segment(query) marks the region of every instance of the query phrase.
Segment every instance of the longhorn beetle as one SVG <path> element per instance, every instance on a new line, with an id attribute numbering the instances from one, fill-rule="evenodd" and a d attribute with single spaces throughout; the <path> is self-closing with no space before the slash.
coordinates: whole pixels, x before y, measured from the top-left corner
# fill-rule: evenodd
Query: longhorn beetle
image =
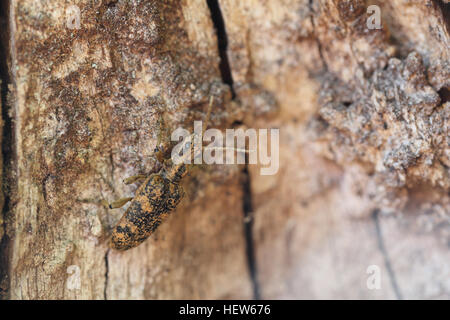
<path id="1" fill-rule="evenodd" d="M 126 179 L 124 183 L 131 183 L 140 179 L 145 179 L 136 191 L 134 198 L 122 198 L 108 205 L 110 209 L 121 207 L 131 200 L 131 202 L 125 213 L 113 229 L 110 244 L 111 247 L 118 250 L 127 250 L 137 246 L 147 239 L 177 206 L 184 196 L 184 192 L 180 184 L 181 180 L 187 173 L 187 167 L 182 158 L 191 154 L 185 153 L 181 158 L 180 164 L 174 164 L 171 159 L 165 160 L 162 167 L 158 172 L 148 176 L 140 175 Z M 213 102 L 213 97 L 211 97 L 207 113 L 205 124 L 202 129 L 204 134 L 210 117 L 211 109 Z M 190 145 L 190 153 L 192 154 L 194 149 L 193 144 L 194 133 L 189 141 Z M 245 150 L 233 149 L 242 152 L 249 152 Z"/>

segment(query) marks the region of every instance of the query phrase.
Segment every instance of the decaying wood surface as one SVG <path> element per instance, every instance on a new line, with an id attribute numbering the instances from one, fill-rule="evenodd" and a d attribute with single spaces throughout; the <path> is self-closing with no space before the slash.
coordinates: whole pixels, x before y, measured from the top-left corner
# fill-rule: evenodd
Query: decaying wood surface
<path id="1" fill-rule="evenodd" d="M 4 207 L 0 219 L 1 252 L 0 293 L 4 299 L 135 299 L 208 298 L 306 298 L 387 299 L 413 298 L 450 299 L 450 160 L 449 135 L 450 45 L 449 4 L 441 0 L 381 1 L 345 0 L 246 0 L 134 1 L 130 0 L 24 1 L 8 0 L 2 14 L 2 154 Z M 230 128 L 239 126 L 280 129 L 280 168 L 276 175 L 262 176 L 257 165 L 196 166 L 183 184 L 187 194 L 179 208 L 143 245 L 123 253 L 108 249 L 108 234 L 126 209 L 106 210 L 99 202 L 133 194 L 137 185 L 124 185 L 122 180 L 132 175 L 152 172 L 158 163 L 153 154 L 159 140 L 181 125 L 192 130 L 193 120 L 204 119 L 210 97 L 215 96 L 210 127 Z M 367 7 L 372 4 L 380 6 L 382 29 L 367 29 Z M 381 289 L 369 291 L 367 268 L 373 264 L 381 269 Z M 69 28 L 67 8 L 73 4 L 80 9 L 80 28 Z M 73 285 L 73 277 L 79 275 L 79 287 Z"/>

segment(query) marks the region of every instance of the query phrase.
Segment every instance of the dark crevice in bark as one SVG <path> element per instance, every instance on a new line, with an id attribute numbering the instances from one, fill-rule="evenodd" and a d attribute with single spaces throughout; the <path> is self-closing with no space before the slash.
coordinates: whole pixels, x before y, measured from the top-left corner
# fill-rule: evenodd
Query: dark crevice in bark
<path id="1" fill-rule="evenodd" d="M 446 29 L 447 27 L 447 32 L 450 32 L 450 3 L 446 3 L 442 0 L 433 0 L 435 4 L 439 7 L 442 13 L 443 18 L 445 23 Z"/>
<path id="2" fill-rule="evenodd" d="M 212 20 L 216 30 L 218 41 L 218 47 L 220 59 L 220 63 L 219 67 L 221 73 L 222 81 L 228 85 L 229 85 L 232 94 L 232 98 L 235 100 L 236 94 L 233 87 L 233 81 L 232 74 L 227 53 L 228 43 L 228 38 L 226 32 L 225 25 L 223 17 L 218 0 L 207 0 L 207 2 L 211 15 Z"/>
<path id="3" fill-rule="evenodd" d="M 253 237 L 253 221 L 252 217 L 253 211 L 250 178 L 248 170 L 248 165 L 245 165 L 243 172 L 243 201 L 244 223 L 244 234 L 246 245 L 247 264 L 253 291 L 253 298 L 257 300 L 261 299 L 259 285 L 257 277 L 257 269 Z M 223 17 L 218 0 L 207 0 L 207 4 L 211 13 L 211 17 L 217 33 L 219 55 L 220 57 L 220 69 L 222 80 L 225 84 L 229 85 L 232 95 L 232 99 L 236 99 L 236 92 L 234 91 L 232 74 L 227 53 L 228 41 L 225 25 Z"/>
<path id="4" fill-rule="evenodd" d="M 109 260 L 108 260 L 110 249 L 107 249 L 104 259 L 105 263 L 105 273 L 104 290 L 104 300 L 107 300 L 107 292 L 109 277 Z"/>
<path id="5" fill-rule="evenodd" d="M 441 99 L 441 104 L 445 103 L 450 101 L 450 90 L 444 87 L 438 91 L 438 93 Z"/>
<path id="6" fill-rule="evenodd" d="M 377 240 L 380 251 L 383 257 L 390 281 L 392 287 L 397 299 L 402 301 L 402 295 L 400 289 L 398 285 L 394 271 L 392 267 L 390 259 L 385 246 L 380 224 L 379 215 L 380 214 L 379 209 L 373 210 L 372 216 L 375 224 Z"/>
<path id="7" fill-rule="evenodd" d="M 243 170 L 243 201 L 244 223 L 244 231 L 246 244 L 247 262 L 248 267 L 253 291 L 253 298 L 257 300 L 261 299 L 259 284 L 257 274 L 257 268 L 253 238 L 253 206 L 252 201 L 251 186 L 250 175 L 248 169 L 248 164 L 246 164 Z"/>
<path id="8" fill-rule="evenodd" d="M 12 81 L 8 70 L 9 46 L 9 40 L 10 32 L 8 24 L 9 9 L 9 1 L 2 1 L 0 8 L 0 30 L 2 30 L 0 37 L 0 72 L 1 90 L 0 94 L 1 100 L 1 109 L 3 126 L 2 137 L 2 165 L 1 182 L 2 184 L 1 189 L 3 200 L 3 206 L 0 213 L 3 219 L 3 224 L 0 228 L 4 229 L 4 234 L 0 241 L 0 299 L 8 299 L 9 283 L 8 275 L 9 269 L 9 238 L 7 234 L 6 222 L 11 206 L 10 192 L 12 184 L 7 182 L 12 179 L 12 175 L 13 143 L 13 123 L 9 111 L 10 106 L 8 102 L 8 85 Z"/>

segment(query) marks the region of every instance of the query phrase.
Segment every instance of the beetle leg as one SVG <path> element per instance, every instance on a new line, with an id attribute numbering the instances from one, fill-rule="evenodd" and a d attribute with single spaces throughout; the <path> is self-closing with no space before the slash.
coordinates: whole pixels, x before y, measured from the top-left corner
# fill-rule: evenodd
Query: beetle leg
<path id="1" fill-rule="evenodd" d="M 119 208 L 123 206 L 127 203 L 133 199 L 133 197 L 129 197 L 125 198 L 122 198 L 115 201 L 111 203 L 107 203 L 106 201 L 101 201 L 105 204 L 111 209 Z"/>
<path id="2" fill-rule="evenodd" d="M 123 183 L 129 185 L 127 184 L 131 184 L 137 181 L 145 179 L 148 176 L 144 175 L 140 174 L 141 175 L 137 175 L 131 176 L 123 180 Z"/>

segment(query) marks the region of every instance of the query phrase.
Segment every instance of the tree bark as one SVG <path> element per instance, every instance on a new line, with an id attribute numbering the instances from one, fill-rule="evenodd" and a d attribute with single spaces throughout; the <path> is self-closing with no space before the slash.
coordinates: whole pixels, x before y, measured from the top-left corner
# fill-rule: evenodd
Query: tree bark
<path id="1" fill-rule="evenodd" d="M 450 66 L 449 5 L 446 1 L 280 0 L 100 1 L 80 0 L 70 4 L 52 0 L 43 2 L 8 0 L 2 14 L 2 123 L 2 190 L 0 224 L 0 293 L 4 299 L 199 299 L 243 298 L 450 299 L 450 155 L 448 127 L 450 116 Z M 261 176 L 260 165 L 193 166 L 182 184 L 187 196 L 164 224 L 141 246 L 121 253 L 108 248 L 108 236 L 126 209 L 105 210 L 100 201 L 134 195 L 137 185 L 124 185 L 123 179 L 136 174 L 148 174 L 158 169 L 154 148 L 180 126 L 192 131 L 193 121 L 205 119 L 211 95 L 214 99 L 210 127 L 280 128 L 280 163 L 277 175 Z M 377 5 L 381 13 L 381 29 L 368 29 L 368 5 Z M 370 266 L 380 269 L 381 287 L 372 291 L 368 284 Z"/>

